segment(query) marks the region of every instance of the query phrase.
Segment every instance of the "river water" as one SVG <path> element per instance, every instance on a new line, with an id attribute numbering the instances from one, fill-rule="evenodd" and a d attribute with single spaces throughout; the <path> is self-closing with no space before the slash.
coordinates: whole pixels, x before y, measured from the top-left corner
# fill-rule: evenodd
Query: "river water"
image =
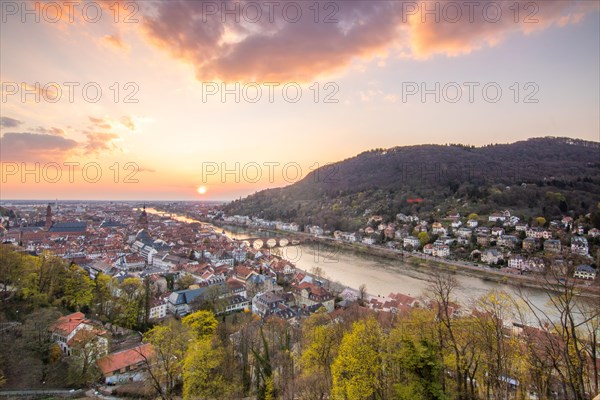
<path id="1" fill-rule="evenodd" d="M 303 244 L 296 246 L 289 246 L 277 249 L 283 257 L 293 262 L 298 268 L 310 272 L 315 267 L 319 266 L 329 280 L 338 282 L 345 286 L 355 289 L 365 283 L 368 293 L 374 296 L 386 296 L 391 293 L 401 293 L 415 297 L 426 293 L 428 287 L 436 272 L 420 270 L 416 267 L 398 260 L 391 260 L 380 257 L 357 253 L 320 244 Z M 468 306 L 481 296 L 494 289 L 516 294 L 514 287 L 473 277 L 467 276 L 457 273 L 455 276 L 460 285 L 455 294 L 456 298 L 464 305 Z M 240 240 L 259 237 L 273 237 L 274 233 L 249 230 L 240 227 L 228 226 L 226 227 L 214 227 L 218 232 L 223 231 L 230 238 Z M 534 305 L 551 315 L 556 313 L 550 307 L 548 294 L 543 290 L 531 288 L 522 288 L 522 293 L 526 295 Z M 206 225 L 211 225 L 183 216 L 172 215 L 172 218 L 185 222 L 199 222 Z M 146 210 L 151 213 L 160 213 L 152 209 Z"/>

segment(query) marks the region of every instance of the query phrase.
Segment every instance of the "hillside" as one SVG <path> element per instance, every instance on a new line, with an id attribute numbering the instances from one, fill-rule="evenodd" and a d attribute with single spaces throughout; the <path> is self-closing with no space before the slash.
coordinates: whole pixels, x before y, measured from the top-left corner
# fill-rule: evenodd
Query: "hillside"
<path id="1" fill-rule="evenodd" d="M 281 219 L 302 224 L 317 224 L 331 229 L 352 230 L 362 225 L 368 214 L 379 214 L 391 220 L 397 213 L 444 214 L 451 211 L 464 213 L 475 212 L 483 214 L 502 208 L 510 208 L 525 218 L 542 215 L 549 218 L 569 213 L 576 216 L 595 211 L 600 200 L 600 143 L 563 138 L 535 138 L 510 144 L 491 145 L 480 147 L 457 145 L 420 145 L 371 150 L 314 171 L 295 184 L 282 188 L 265 190 L 228 204 L 224 210 L 229 214 L 251 215 L 269 219 Z"/>

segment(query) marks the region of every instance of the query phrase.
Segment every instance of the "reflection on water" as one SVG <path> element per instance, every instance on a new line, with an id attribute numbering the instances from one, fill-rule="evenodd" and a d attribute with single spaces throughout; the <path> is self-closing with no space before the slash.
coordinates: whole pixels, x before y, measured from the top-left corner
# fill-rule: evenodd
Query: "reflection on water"
<path id="1" fill-rule="evenodd" d="M 309 272 L 316 266 L 320 267 L 328 279 L 339 282 L 343 285 L 355 289 L 365 283 L 369 294 L 385 296 L 391 293 L 401 293 L 413 296 L 418 296 L 426 293 L 429 284 L 435 275 L 435 271 L 425 271 L 399 260 L 390 260 L 380 257 L 375 257 L 346 250 L 320 244 L 307 244 L 276 249 L 283 257 L 295 263 L 298 268 Z M 456 274 L 460 287 L 456 294 L 461 303 L 468 305 L 492 289 L 502 290 L 515 294 L 515 290 L 511 286 L 484 280 L 480 278 Z M 218 231 L 224 231 L 227 236 L 231 238 L 241 240 L 253 237 L 274 237 L 274 233 L 247 229 L 234 226 L 214 227 Z M 536 306 L 551 314 L 553 310 L 548 307 L 548 296 L 543 290 L 528 288 L 521 289 Z M 172 216 L 177 220 L 187 222 L 200 222 L 183 216 Z M 150 213 L 158 213 L 152 209 L 146 209 Z"/>

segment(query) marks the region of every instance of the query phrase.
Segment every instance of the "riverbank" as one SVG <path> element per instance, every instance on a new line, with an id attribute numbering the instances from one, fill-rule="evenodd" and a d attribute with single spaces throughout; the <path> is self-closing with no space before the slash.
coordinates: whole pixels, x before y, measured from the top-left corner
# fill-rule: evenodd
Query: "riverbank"
<path id="1" fill-rule="evenodd" d="M 379 257 L 387 260 L 398 261 L 424 272 L 433 273 L 445 272 L 452 274 L 458 274 L 504 285 L 508 285 L 514 288 L 526 288 L 557 292 L 561 292 L 561 283 L 548 277 L 540 275 L 522 275 L 508 272 L 481 264 L 475 265 L 466 261 L 450 260 L 418 253 L 412 253 L 401 250 L 392 249 L 360 243 L 352 243 L 340 241 L 333 238 L 312 235 L 301 232 L 280 231 L 273 229 L 264 229 L 260 232 L 268 232 L 276 236 L 284 236 L 290 239 L 297 239 L 305 243 L 317 244 L 352 252 L 356 254 L 372 257 Z M 574 284 L 582 297 L 596 299 L 600 299 L 600 287 L 594 286 L 592 281 L 590 285 L 578 283 Z M 234 226 L 251 230 L 247 226 L 209 222 L 214 225 L 223 228 Z M 335 256 L 335 252 L 330 251 L 324 253 Z"/>
<path id="2" fill-rule="evenodd" d="M 222 223 L 218 221 L 204 221 L 194 215 L 184 214 L 183 217 L 193 221 L 211 225 L 222 228 L 236 227 L 263 235 L 271 233 L 275 236 L 283 236 L 291 240 L 297 239 L 304 243 L 323 245 L 348 251 L 365 256 L 400 262 L 418 271 L 426 272 L 430 275 L 441 272 L 440 271 L 509 286 L 513 288 L 524 288 L 556 292 L 560 291 L 560 282 L 555 280 L 548 282 L 544 276 L 538 275 L 521 275 L 507 272 L 481 264 L 475 265 L 471 262 L 445 259 L 431 256 L 420 253 L 414 253 L 377 246 L 368 245 L 361 243 L 352 243 L 340 241 L 330 237 L 315 236 L 304 232 L 298 232 L 282 231 L 274 229 L 253 229 L 243 225 L 228 223 Z M 600 287 L 589 281 L 590 285 L 578 283 L 575 286 L 583 298 L 600 299 Z M 336 252 L 327 252 L 331 256 Z M 160 212 L 167 212 L 160 210 L 156 210 Z"/>

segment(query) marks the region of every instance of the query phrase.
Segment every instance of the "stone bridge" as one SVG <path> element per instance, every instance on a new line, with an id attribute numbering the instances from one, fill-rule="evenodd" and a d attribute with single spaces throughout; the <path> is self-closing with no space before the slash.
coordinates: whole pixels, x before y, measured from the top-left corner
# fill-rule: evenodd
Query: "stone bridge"
<path id="1" fill-rule="evenodd" d="M 284 247 L 292 245 L 296 245 L 300 244 L 300 240 L 296 239 L 291 240 L 287 238 L 283 237 L 258 237 L 254 238 L 250 238 L 242 239 L 240 241 L 258 250 L 258 249 L 265 248 Z"/>

